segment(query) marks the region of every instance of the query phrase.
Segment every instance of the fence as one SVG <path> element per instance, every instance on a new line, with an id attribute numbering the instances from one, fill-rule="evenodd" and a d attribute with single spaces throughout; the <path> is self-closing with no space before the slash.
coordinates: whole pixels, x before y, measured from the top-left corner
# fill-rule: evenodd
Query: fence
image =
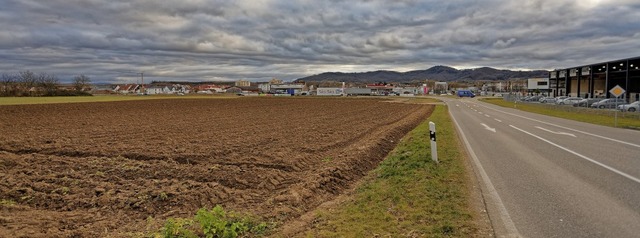
<path id="1" fill-rule="evenodd" d="M 523 101 L 521 96 L 512 94 L 508 94 L 503 97 L 505 101 L 518 101 L 518 103 L 524 103 L 538 106 L 543 108 L 561 111 L 577 113 L 596 115 L 602 115 L 614 117 L 617 109 L 600 109 L 590 108 L 586 106 L 575 107 L 571 105 L 558 105 L 550 103 L 531 102 Z M 624 112 L 618 111 L 618 117 L 623 118 L 640 119 L 640 111 L 632 112 Z"/>

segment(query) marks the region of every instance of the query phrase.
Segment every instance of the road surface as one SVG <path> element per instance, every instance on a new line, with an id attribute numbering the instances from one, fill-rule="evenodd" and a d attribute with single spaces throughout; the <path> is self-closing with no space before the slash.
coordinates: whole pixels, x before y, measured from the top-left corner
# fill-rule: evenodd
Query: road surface
<path id="1" fill-rule="evenodd" d="M 640 237 L 640 131 L 600 126 L 525 112 L 493 105 L 473 99 L 458 99 L 446 98 L 445 101 L 474 163 L 474 169 L 482 184 L 483 192 L 489 215 L 497 235 L 501 237 Z"/>

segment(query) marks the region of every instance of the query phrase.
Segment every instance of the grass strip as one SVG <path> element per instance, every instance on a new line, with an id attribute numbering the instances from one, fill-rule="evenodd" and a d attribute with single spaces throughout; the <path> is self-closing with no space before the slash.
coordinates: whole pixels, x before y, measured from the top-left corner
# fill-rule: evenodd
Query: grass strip
<path id="1" fill-rule="evenodd" d="M 464 237 L 477 236 L 478 231 L 469 201 L 468 172 L 465 166 L 465 155 L 460 145 L 446 106 L 437 105 L 435 110 L 429 118 L 408 134 L 381 164 L 366 177 L 364 181 L 354 192 L 353 198 L 341 204 L 337 208 L 316 212 L 315 226 L 306 232 L 306 237 Z M 431 161 L 428 121 L 436 123 L 438 145 L 439 165 Z"/>
<path id="2" fill-rule="evenodd" d="M 516 103 L 504 100 L 500 98 L 486 98 L 484 99 L 480 99 L 481 101 L 504 107 L 512 108 L 516 108 L 520 110 L 534 113 L 583 122 L 600 125 L 614 127 L 615 125 L 615 119 L 613 115 L 604 115 L 595 113 L 591 113 L 587 110 L 579 111 L 572 111 L 562 110 L 564 107 L 551 108 L 547 106 L 537 104 L 525 103 Z M 618 127 L 633 129 L 640 129 L 640 119 L 632 118 L 626 118 L 619 112 L 617 122 Z M 603 110 L 601 109 L 593 109 L 596 110 Z"/>

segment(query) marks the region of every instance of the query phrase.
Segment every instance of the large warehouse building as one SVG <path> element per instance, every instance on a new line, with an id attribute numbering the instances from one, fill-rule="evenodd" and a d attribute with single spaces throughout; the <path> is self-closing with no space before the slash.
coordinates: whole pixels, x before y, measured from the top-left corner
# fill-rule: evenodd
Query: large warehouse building
<path id="1" fill-rule="evenodd" d="M 557 96 L 568 96 L 591 97 L 608 98 L 613 97 L 608 91 L 618 85 L 627 91 L 624 96 L 629 102 L 640 101 L 640 57 L 631 58 L 574 67 L 570 68 L 551 71 L 549 74 L 549 84 L 552 95 Z"/>

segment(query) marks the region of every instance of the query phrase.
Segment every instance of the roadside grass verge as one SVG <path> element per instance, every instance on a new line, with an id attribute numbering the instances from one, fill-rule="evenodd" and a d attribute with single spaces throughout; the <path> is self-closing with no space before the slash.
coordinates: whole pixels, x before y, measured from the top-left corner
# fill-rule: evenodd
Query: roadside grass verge
<path id="1" fill-rule="evenodd" d="M 431 116 L 408 134 L 380 165 L 366 176 L 363 182 L 355 190 L 351 198 L 333 209 L 317 210 L 313 226 L 303 234 L 309 237 L 469 237 L 478 236 L 478 227 L 475 221 L 470 202 L 469 173 L 465 166 L 465 154 L 460 144 L 446 106 L 438 104 Z M 439 164 L 434 163 L 431 159 L 428 121 L 436 122 Z"/>
<path id="2" fill-rule="evenodd" d="M 583 122 L 600 125 L 614 127 L 615 125 L 615 119 L 613 115 L 606 115 L 594 113 L 590 113 L 587 109 L 581 112 L 567 111 L 560 108 L 555 109 L 536 104 L 522 103 L 513 104 L 515 102 L 505 101 L 501 98 L 487 98 L 479 100 L 503 107 L 515 108 L 514 107 L 520 110 L 535 113 L 551 116 Z M 640 129 L 640 119 L 622 117 L 622 113 L 618 112 L 618 127 L 633 129 Z"/>
<path id="3" fill-rule="evenodd" d="M 0 97 L 0 105 L 13 105 L 36 104 L 70 103 L 100 102 L 122 101 L 139 100 L 168 99 L 213 99 L 232 98 L 236 98 L 236 96 L 225 95 L 221 96 L 215 95 L 187 95 L 183 96 L 173 95 L 149 95 L 145 96 L 129 95 L 97 95 L 95 96 L 70 96 L 48 97 Z"/>

